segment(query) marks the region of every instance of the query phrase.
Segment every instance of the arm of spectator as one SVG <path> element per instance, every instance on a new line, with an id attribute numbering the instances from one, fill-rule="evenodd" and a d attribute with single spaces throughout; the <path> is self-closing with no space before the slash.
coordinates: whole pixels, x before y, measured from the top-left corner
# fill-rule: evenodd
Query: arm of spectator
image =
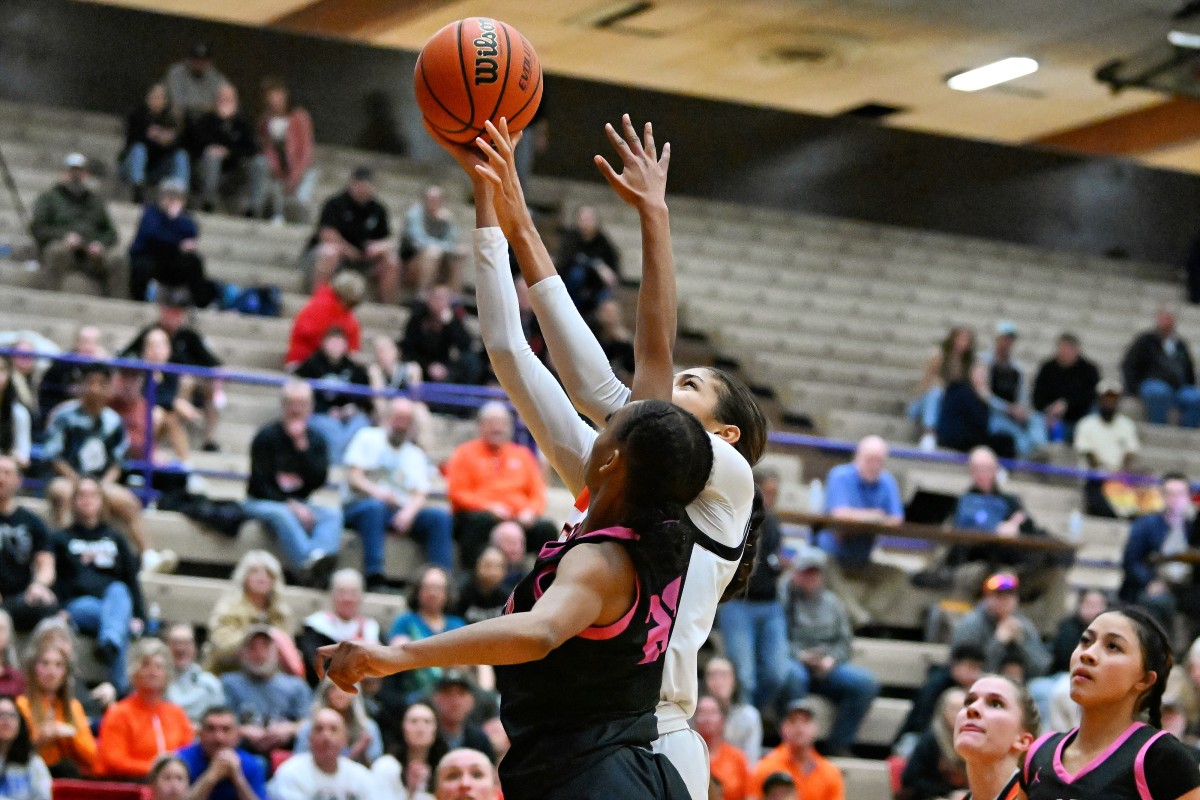
<path id="1" fill-rule="evenodd" d="M 670 152 L 670 143 L 664 144 L 661 160 L 658 155 L 650 123 L 646 123 L 640 140 L 627 114 L 622 117 L 623 136 L 610 124 L 605 126 L 607 135 L 623 162 L 622 172 L 618 174 L 603 156 L 595 156 L 595 163 L 619 197 L 638 211 L 642 238 L 643 262 L 642 282 L 638 294 L 634 345 L 636 370 L 633 377 L 632 399 L 672 400 L 673 356 L 677 325 L 677 310 L 675 268 L 671 245 L 669 215 L 665 195 Z"/>
<path id="2" fill-rule="evenodd" d="M 251 444 L 250 461 L 250 474 L 248 482 L 249 495 L 252 497 L 286 503 L 288 496 L 279 487 L 276 481 L 277 466 L 276 453 L 268 435 L 269 428 L 264 428 L 257 433 Z"/>
<path id="3" fill-rule="evenodd" d="M 853 630 L 848 616 L 843 605 L 840 600 L 836 600 L 838 611 L 838 619 L 837 638 L 823 644 L 827 654 L 833 659 L 836 664 L 846 663 L 851 659 L 854 636 Z"/>
<path id="4" fill-rule="evenodd" d="M 361 466 L 355 466 L 347 465 L 347 484 L 355 491 L 385 503 L 395 504 L 395 495 L 391 490 L 372 481 L 367 477 L 366 472 Z"/>
<path id="5" fill-rule="evenodd" d="M 424 506 L 428 495 L 424 492 L 410 491 L 404 504 L 396 513 L 392 519 L 392 527 L 402 533 L 408 533 L 416 518 Z"/>
<path id="6" fill-rule="evenodd" d="M 54 554 L 48 550 L 35 553 L 33 561 L 33 580 L 25 591 L 24 596 L 27 603 L 34 604 L 51 604 L 57 600 L 52 589 L 56 580 L 56 572 Z"/>
<path id="7" fill-rule="evenodd" d="M 541 468 L 537 461 L 536 456 L 527 448 L 521 447 L 522 452 L 521 457 L 525 464 L 525 492 L 517 510 L 524 515 L 531 515 L 535 518 L 541 516 L 544 512 L 547 504 L 546 487 Z"/>
<path id="8" fill-rule="evenodd" d="M 1025 662 L 1029 678 L 1047 675 L 1053 661 L 1053 654 L 1041 638 L 1037 629 L 1030 620 L 1024 617 L 1021 621 L 1023 632 L 1021 646 L 1025 655 Z"/>
<path id="9" fill-rule="evenodd" d="M 70 759 L 86 773 L 96 774 L 100 766 L 100 755 L 97 741 L 93 734 L 86 715 L 82 706 L 78 700 L 72 699 L 69 704 L 70 712 L 70 725 L 74 728 L 74 732 L 69 741 L 65 743 L 70 753 Z"/>
<path id="10" fill-rule="evenodd" d="M 1133 341 L 1123 357 L 1120 367 L 1126 392 L 1137 395 L 1145 376 L 1149 342 L 1144 336 L 1140 336 Z"/>
<path id="11" fill-rule="evenodd" d="M 446 463 L 444 468 L 448 498 L 455 511 L 491 511 L 494 504 L 493 499 L 485 490 L 481 490 L 476 484 L 471 473 L 468 455 L 460 449 L 454 452 Z"/>
<path id="12" fill-rule="evenodd" d="M 298 108 L 292 112 L 292 124 L 294 128 L 291 132 L 299 144 L 289 161 L 289 189 L 293 190 L 298 186 L 304 175 L 312 165 L 315 148 L 315 135 L 311 116 L 306 110 Z"/>
<path id="13" fill-rule="evenodd" d="M 306 453 L 302 463 L 301 477 L 303 481 L 302 495 L 307 497 L 323 487 L 327 480 L 330 464 L 328 445 L 324 438 L 320 436 L 310 436 Z"/>
<path id="14" fill-rule="evenodd" d="M 95 240 L 106 247 L 110 247 L 116 244 L 119 238 L 117 229 L 107 209 L 104 205 L 102 200 L 96 199 L 98 205 L 97 214 L 97 234 Z"/>
<path id="15" fill-rule="evenodd" d="M 48 191 L 39 196 L 35 202 L 30 222 L 30 232 L 40 248 L 65 235 L 70 229 L 55 217 L 53 202 Z"/>
<path id="16" fill-rule="evenodd" d="M 101 722 L 99 734 L 99 754 L 104 774 L 114 776 L 141 776 L 146 774 L 150 765 L 147 761 L 134 755 L 131 750 L 131 742 L 143 733 L 131 729 L 129 717 L 119 712 L 122 708 L 118 705 L 108 711 Z"/>

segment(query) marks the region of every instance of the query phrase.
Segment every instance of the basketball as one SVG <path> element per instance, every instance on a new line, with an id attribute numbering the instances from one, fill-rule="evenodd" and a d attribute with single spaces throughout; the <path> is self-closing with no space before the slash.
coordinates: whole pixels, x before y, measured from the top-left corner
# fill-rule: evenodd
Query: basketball
<path id="1" fill-rule="evenodd" d="M 414 78 L 417 103 L 429 124 L 450 141 L 467 144 L 483 133 L 484 123 L 506 117 L 510 133 L 520 131 L 529 123 L 537 109 L 542 95 L 542 72 L 538 58 L 531 44 L 518 30 L 500 21 L 484 17 L 471 17 L 451 23 L 440 30 L 426 43 L 418 57 Z"/>

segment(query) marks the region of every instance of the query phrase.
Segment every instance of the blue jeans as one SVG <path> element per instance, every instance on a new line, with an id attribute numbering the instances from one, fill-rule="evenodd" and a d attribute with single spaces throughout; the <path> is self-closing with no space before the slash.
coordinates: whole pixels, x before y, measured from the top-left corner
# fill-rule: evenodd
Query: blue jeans
<path id="1" fill-rule="evenodd" d="M 994 435 L 1007 435 L 1013 439 L 1017 457 L 1023 459 L 1047 444 L 1048 436 L 1044 418 L 1039 413 L 1031 412 L 1027 422 L 1023 425 L 1001 411 L 992 408 L 989 419 L 989 432 Z"/>
<path id="2" fill-rule="evenodd" d="M 110 680 L 121 695 L 128 689 L 125 660 L 130 638 L 130 624 L 133 613 L 132 597 L 128 585 L 115 580 L 106 590 L 102 598 L 84 596 L 73 599 L 66 604 L 66 610 L 76 628 L 82 633 L 96 637 L 98 643 L 112 645 L 118 650 L 115 660 L 110 669 Z"/>
<path id="3" fill-rule="evenodd" d="M 327 414 L 317 413 L 310 415 L 309 424 L 320 433 L 327 443 L 330 462 L 332 464 L 340 464 L 347 446 L 349 442 L 358 431 L 370 425 L 370 419 L 366 414 L 360 411 L 348 419 L 344 420 L 337 419 Z"/>
<path id="4" fill-rule="evenodd" d="M 879 686 L 873 675 L 863 668 L 847 663 L 839 663 L 823 678 L 815 679 L 807 667 L 799 662 L 794 661 L 791 666 L 786 695 L 787 702 L 804 697 L 810 692 L 828 698 L 836 705 L 837 713 L 827 741 L 829 748 L 834 751 L 844 751 L 853 744 L 859 727 L 870 708 L 872 702 L 879 692 Z"/>
<path id="5" fill-rule="evenodd" d="M 944 389 L 940 386 L 933 386 L 922 395 L 911 402 L 908 407 L 908 417 L 914 421 L 919 422 L 925 431 L 936 431 Z"/>
<path id="6" fill-rule="evenodd" d="M 718 606 L 718 621 L 726 649 L 746 698 L 760 709 L 768 706 L 777 698 L 790 669 L 785 615 L 779 601 L 732 600 Z"/>
<path id="7" fill-rule="evenodd" d="M 1179 410 L 1179 423 L 1182 427 L 1193 428 L 1200 427 L 1200 388 L 1193 386 L 1183 386 L 1176 390 L 1165 382 L 1157 379 L 1146 379 L 1139 388 L 1139 393 L 1143 402 L 1148 420 L 1155 424 L 1167 424 L 1171 409 L 1176 406 Z"/>
<path id="8" fill-rule="evenodd" d="M 289 198 L 307 210 L 311 208 L 313 197 L 319 176 L 318 170 L 314 167 L 310 167 L 304 174 L 292 193 L 289 196 L 283 181 L 277 178 L 272 178 L 269 183 L 269 189 L 270 201 L 273 213 L 278 216 L 283 216 L 286 202 Z"/>
<path id="9" fill-rule="evenodd" d="M 248 211 L 257 216 L 261 216 L 266 198 L 266 185 L 269 166 L 264 155 L 258 154 L 237 164 L 231 173 L 240 171 L 248 184 Z M 202 200 L 206 203 L 217 204 L 223 181 L 226 175 L 224 158 L 204 156 L 199 160 L 200 174 L 200 192 Z"/>
<path id="10" fill-rule="evenodd" d="M 122 176 L 127 182 L 136 186 L 145 186 L 148 179 L 147 171 L 149 160 L 148 149 L 144 143 L 139 142 L 131 146 L 121 165 Z M 168 177 L 183 181 L 186 187 L 190 183 L 190 162 L 186 151 L 176 147 L 155 172 L 163 173 Z M 168 171 L 162 167 L 167 164 L 171 167 Z"/>
<path id="11" fill-rule="evenodd" d="M 244 510 L 247 515 L 264 523 L 276 536 L 287 560 L 294 569 L 303 568 L 314 552 L 319 550 L 327 554 L 338 553 L 343 526 L 343 517 L 340 509 L 314 505 L 310 503 L 305 504 L 315 517 L 315 523 L 311 535 L 304 528 L 286 502 L 257 499 L 247 499 L 244 503 Z"/>
<path id="12" fill-rule="evenodd" d="M 363 539 L 364 574 L 368 576 L 385 574 L 384 543 L 391 519 L 398 509 L 373 498 L 365 498 L 345 505 L 343 511 L 346 526 L 357 531 Z M 452 572 L 454 567 L 452 543 L 453 539 L 453 519 L 447 510 L 437 508 L 424 508 L 416 515 L 409 532 L 412 538 L 424 545 L 426 561 Z"/>

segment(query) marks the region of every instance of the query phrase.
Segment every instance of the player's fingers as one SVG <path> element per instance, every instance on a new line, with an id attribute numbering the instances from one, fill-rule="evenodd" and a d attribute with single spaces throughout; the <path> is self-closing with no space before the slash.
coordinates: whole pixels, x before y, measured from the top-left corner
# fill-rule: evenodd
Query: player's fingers
<path id="1" fill-rule="evenodd" d="M 505 168 L 507 163 L 503 156 L 489 143 L 481 137 L 477 137 L 476 143 L 487 158 L 489 162 L 498 174 L 500 170 Z"/>
<path id="2" fill-rule="evenodd" d="M 662 168 L 664 172 L 668 169 L 670 160 L 671 150 L 670 142 L 664 144 L 661 157 L 658 161 L 659 166 Z"/>
<path id="3" fill-rule="evenodd" d="M 657 161 L 658 157 L 652 129 L 652 123 L 648 121 L 644 124 L 643 141 L 643 146 L 646 153 L 651 159 Z"/>
<path id="4" fill-rule="evenodd" d="M 622 115 L 622 128 L 626 139 L 632 153 L 638 155 L 642 155 L 642 146 L 636 131 L 628 114 Z"/>
<path id="5" fill-rule="evenodd" d="M 492 169 L 485 165 L 475 165 L 475 171 L 491 184 L 497 187 L 502 187 L 502 181 L 498 174 Z"/>
<path id="6" fill-rule="evenodd" d="M 492 149 L 502 160 L 507 154 L 503 135 L 497 126 L 488 119 L 485 123 L 485 129 L 491 140 L 489 144 Z"/>
<path id="7" fill-rule="evenodd" d="M 616 150 L 621 154 L 623 159 L 628 149 L 628 143 L 619 135 L 614 127 L 611 123 L 606 123 L 605 128 L 606 135 Z"/>
<path id="8" fill-rule="evenodd" d="M 615 170 L 603 156 L 597 155 L 594 158 L 594 162 L 601 173 L 614 188 L 618 185 L 619 177 Z"/>
<path id="9" fill-rule="evenodd" d="M 498 126 L 493 126 L 496 130 L 500 138 L 496 141 L 497 147 L 503 155 L 507 158 L 511 156 L 513 146 L 513 142 L 507 126 L 507 121 L 505 117 L 501 117 Z M 495 134 L 492 139 L 496 140 Z"/>

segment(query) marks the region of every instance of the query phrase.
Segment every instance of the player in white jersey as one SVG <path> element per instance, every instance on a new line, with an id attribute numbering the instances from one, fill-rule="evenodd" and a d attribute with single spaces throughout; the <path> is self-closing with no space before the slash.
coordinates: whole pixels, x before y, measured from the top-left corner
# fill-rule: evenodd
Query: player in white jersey
<path id="1" fill-rule="evenodd" d="M 625 164 L 624 174 L 605 171 L 618 192 L 641 212 L 645 263 L 638 307 L 636 371 L 633 391 L 617 380 L 596 340 L 573 305 L 527 215 L 510 157 L 511 148 L 503 132 L 492 133 L 499 152 L 492 154 L 491 169 L 495 184 L 489 187 L 475 178 L 477 226 L 475 233 L 476 291 L 482 332 L 495 372 L 550 462 L 573 493 L 582 490 L 582 470 L 596 432 L 582 422 L 553 377 L 530 350 L 521 328 L 516 292 L 510 277 L 506 236 L 495 224 L 507 230 L 532 285 L 531 296 L 556 364 L 571 366 L 560 371 L 580 408 L 599 424 L 631 399 L 662 389 L 646 386 L 664 366 L 669 376 L 675 329 L 674 273 L 665 214 L 665 161 L 657 161 L 648 127 L 643 144 L 625 119 L 626 139 L 608 131 Z M 672 760 L 696 800 L 708 797 L 708 750 L 687 723 L 695 709 L 697 690 L 697 652 L 710 634 L 717 604 L 741 569 L 741 583 L 748 577 L 747 537 L 754 493 L 750 464 L 757 460 L 765 443 L 765 421 L 744 386 L 717 371 L 700 368 L 685 371 L 667 383 L 672 401 L 696 414 L 711 433 L 715 466 L 705 489 L 687 512 L 700 534 L 691 557 L 668 650 L 657 716 L 660 736 L 654 747 Z M 471 174 L 474 160 L 469 150 L 447 147 Z"/>

